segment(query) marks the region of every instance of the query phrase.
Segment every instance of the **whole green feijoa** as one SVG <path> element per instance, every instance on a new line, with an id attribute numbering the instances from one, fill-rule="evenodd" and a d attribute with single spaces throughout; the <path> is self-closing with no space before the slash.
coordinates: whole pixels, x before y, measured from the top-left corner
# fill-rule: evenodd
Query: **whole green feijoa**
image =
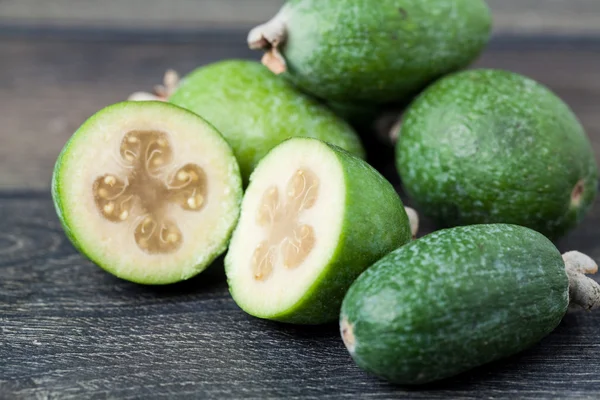
<path id="1" fill-rule="evenodd" d="M 535 81 L 514 73 L 497 70 L 473 70 L 446 77 L 435 83 L 417 98 L 404 115 L 397 145 L 397 166 L 407 192 L 416 202 L 423 213 L 448 226 L 482 223 L 510 223 L 529 227 L 554 239 L 564 234 L 579 223 L 591 206 L 597 191 L 598 169 L 591 145 L 579 121 L 567 105 L 548 89 Z"/>
<path id="2" fill-rule="evenodd" d="M 201 67 L 184 77 L 179 86 L 169 98 L 170 102 L 194 112 L 206 119 L 220 131 L 232 147 L 239 163 L 243 178 L 246 184 L 250 174 L 260 160 L 274 147 L 290 137 L 312 137 L 334 144 L 360 157 L 364 157 L 364 151 L 358 137 L 351 127 L 318 102 L 299 92 L 285 80 L 272 74 L 269 70 L 257 62 L 237 60 L 229 60 Z"/>
<path id="3" fill-rule="evenodd" d="M 171 104 L 156 101 L 139 103 L 129 101 L 106 107 L 87 120 L 71 137 L 60 154 L 53 173 L 52 194 L 57 214 L 68 237 L 76 248 L 103 269 L 120 278 L 137 283 L 159 285 L 183 281 L 203 272 L 225 250 L 238 219 L 243 190 L 239 168 L 231 148 L 215 128 L 196 114 Z"/>
<path id="4" fill-rule="evenodd" d="M 249 314 L 261 318 L 297 324 L 318 324 L 335 321 L 338 317 L 342 300 L 348 288 L 363 270 L 386 254 L 411 240 L 411 226 L 401 200 L 391 184 L 364 161 L 337 147 L 318 140 L 306 138 L 292 138 L 273 149 L 259 164 L 252 175 L 242 203 L 241 217 L 233 235 L 225 261 L 225 268 L 231 294 L 238 305 Z"/>
<path id="5" fill-rule="evenodd" d="M 530 347 L 554 330 L 566 313 L 569 303 L 589 309 L 600 307 L 600 285 L 584 274 L 597 272 L 597 263 L 579 252 L 560 253 L 546 237 L 528 228 L 512 225 L 495 224 L 460 227 L 439 231 L 412 242 L 387 255 L 364 272 L 353 284 L 344 299 L 340 317 L 340 327 L 343 340 L 356 363 L 362 368 L 382 378 L 401 384 L 421 384 L 450 377 L 467 370 L 511 355 Z"/>
<path id="6" fill-rule="evenodd" d="M 262 62 L 276 73 L 282 73 L 301 89 L 323 99 L 350 102 L 368 102 L 381 104 L 405 100 L 439 77 L 467 66 L 476 58 L 488 42 L 491 28 L 491 17 L 489 9 L 483 0 L 289 0 L 272 20 L 252 30 L 248 37 L 249 47 L 268 50 Z"/>

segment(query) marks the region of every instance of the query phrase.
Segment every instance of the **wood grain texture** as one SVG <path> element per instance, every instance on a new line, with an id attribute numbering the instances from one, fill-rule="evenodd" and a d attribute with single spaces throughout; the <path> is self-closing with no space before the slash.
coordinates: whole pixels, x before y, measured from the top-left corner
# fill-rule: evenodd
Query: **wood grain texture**
<path id="1" fill-rule="evenodd" d="M 185 74 L 197 66 L 225 58 L 256 58 L 260 56 L 248 50 L 244 44 L 243 36 L 229 35 L 218 35 L 213 37 L 200 37 L 191 42 L 140 43 L 136 41 L 54 40 L 0 39 L 0 78 L 0 163 L 0 190 L 20 188 L 41 189 L 48 188 L 54 163 L 61 148 L 73 132 L 90 116 L 103 107 L 122 100 L 135 91 L 150 88 L 161 79 L 165 69 L 172 67 Z M 559 43 L 549 42 L 523 44 L 516 42 L 494 44 L 476 65 L 507 69 L 526 74 L 550 86 L 573 107 L 589 134 L 598 158 L 600 157 L 600 41 Z"/>
<path id="2" fill-rule="evenodd" d="M 145 29 L 164 29 L 175 30 L 185 28 L 211 27 L 244 28 L 264 21 L 273 16 L 284 0 L 104 0 L 100 1 L 88 0 L 1 0 L 0 5 L 0 26 L 14 26 L 29 27 L 40 25 L 59 27 L 79 27 Z M 596 0 L 487 0 L 494 14 L 496 34 L 509 33 L 597 34 L 600 30 L 600 3 Z"/>
<path id="3" fill-rule="evenodd" d="M 222 265 L 218 262 L 202 275 L 188 282 L 167 287 L 144 287 L 117 280 L 81 257 L 67 241 L 54 214 L 50 199 L 46 194 L 4 192 L 0 197 L 0 399 L 160 399 L 164 398 L 239 399 L 271 399 L 350 398 L 373 399 L 409 398 L 413 399 L 480 398 L 510 399 L 569 398 L 595 399 L 600 397 L 600 313 L 574 313 L 567 315 L 557 330 L 535 347 L 519 355 L 475 370 L 438 384 L 416 389 L 395 387 L 365 374 L 353 364 L 342 343 L 335 325 L 320 327 L 298 327 L 261 321 L 244 314 L 232 301 L 227 291 Z M 578 249 L 600 259 L 600 249 L 596 240 L 600 223 L 600 204 L 596 204 L 596 213 L 558 245 L 563 250 Z M 426 221 L 423 234 L 434 228 Z"/>
<path id="4" fill-rule="evenodd" d="M 56 218 L 48 192 L 50 175 L 57 153 L 73 131 L 92 113 L 140 88 L 151 87 L 169 66 L 186 73 L 196 66 L 228 57 L 257 57 L 244 47 L 242 37 L 216 36 L 187 42 L 151 43 L 117 40 L 0 40 L 0 250 L 0 399 L 139 399 L 188 398 L 210 399 L 411 398 L 419 399 L 452 398 L 480 399 L 600 398 L 600 313 L 576 313 L 567 315 L 555 332 L 535 347 L 515 357 L 480 368 L 434 386 L 416 389 L 397 388 L 363 373 L 351 361 L 334 326 L 304 328 L 271 323 L 251 318 L 238 309 L 228 294 L 220 263 L 190 282 L 161 288 L 144 287 L 117 280 L 80 256 L 67 241 Z M 549 85 L 571 104 L 588 130 L 596 151 L 600 156 L 600 43 L 509 43 L 494 44 L 477 65 L 511 69 L 531 76 Z M 562 251 L 578 249 L 600 260 L 600 200 L 591 216 L 581 226 L 558 244 Z M 389 179 L 396 179 L 392 164 L 382 162 Z M 435 228 L 425 220 L 423 234 Z"/>

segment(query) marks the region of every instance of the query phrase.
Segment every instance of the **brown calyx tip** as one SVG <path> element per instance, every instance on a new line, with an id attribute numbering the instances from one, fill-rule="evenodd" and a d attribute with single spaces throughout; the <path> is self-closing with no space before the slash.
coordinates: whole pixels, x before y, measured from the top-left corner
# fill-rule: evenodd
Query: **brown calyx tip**
<path id="1" fill-rule="evenodd" d="M 571 205 L 576 207 L 580 205 L 582 201 L 585 190 L 585 182 L 582 178 L 582 180 L 578 181 L 574 188 L 573 189 L 571 195 Z"/>
<path id="2" fill-rule="evenodd" d="M 355 348 L 356 344 L 356 340 L 353 331 L 353 325 L 349 322 L 347 317 L 344 317 L 340 323 L 340 332 L 344 343 L 350 353 L 354 353 Z"/>
<path id="3" fill-rule="evenodd" d="M 600 308 L 600 284 L 585 275 L 588 274 L 595 274 L 598 270 L 598 266 L 596 262 L 588 256 L 577 251 L 573 251 L 563 254 L 563 259 L 565 263 L 565 267 L 569 280 L 569 287 L 570 303 L 584 309 L 589 310 Z"/>
<path id="4" fill-rule="evenodd" d="M 264 54 L 261 61 L 263 65 L 264 65 L 275 74 L 278 75 L 286 72 L 287 68 L 286 63 L 283 57 L 276 48 L 273 48 Z"/>
<path id="5" fill-rule="evenodd" d="M 258 26 L 251 30 L 248 36 L 247 41 L 250 49 L 264 49 L 266 53 L 262 60 L 263 64 L 276 74 L 280 74 L 286 71 L 286 61 L 278 49 L 280 45 L 284 44 L 287 38 L 287 28 L 285 22 L 284 14 L 280 12 L 272 19 L 266 23 Z"/>
<path id="6" fill-rule="evenodd" d="M 166 102 L 175 91 L 179 85 L 180 79 L 179 75 L 174 69 L 168 69 L 165 73 L 162 84 L 154 86 L 152 93 L 144 92 L 136 92 L 128 97 L 128 101 L 161 101 Z"/>

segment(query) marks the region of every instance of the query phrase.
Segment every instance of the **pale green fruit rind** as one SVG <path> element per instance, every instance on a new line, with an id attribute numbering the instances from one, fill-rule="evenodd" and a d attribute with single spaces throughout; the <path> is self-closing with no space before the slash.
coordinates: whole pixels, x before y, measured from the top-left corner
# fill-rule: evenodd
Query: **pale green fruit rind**
<path id="1" fill-rule="evenodd" d="M 321 98 L 330 100 L 386 103 L 406 100 L 437 78 L 465 67 L 477 57 L 488 42 L 491 29 L 491 14 L 485 2 L 481 0 L 289 0 L 279 14 L 287 27 L 288 36 L 280 50 L 287 64 L 286 76 L 300 88 Z"/>
<path id="2" fill-rule="evenodd" d="M 407 192 L 417 202 L 419 210 L 447 226 L 481 223 L 509 223 L 526 226 L 543 233 L 551 238 L 558 238 L 577 225 L 591 208 L 597 191 L 598 170 L 592 147 L 579 121 L 567 105 L 548 89 L 532 80 L 514 73 L 496 70 L 473 70 L 446 77 L 430 87 L 413 103 L 405 114 L 397 145 L 397 166 Z M 585 185 L 580 201 L 573 202 L 571 197 L 574 188 L 580 180 Z"/>
<path id="3" fill-rule="evenodd" d="M 107 107 L 98 112 L 88 119 L 71 137 L 62 150 L 56 162 L 52 178 L 51 188 L 54 205 L 58 216 L 66 235 L 75 248 L 85 256 L 106 271 L 120 278 L 136 283 L 152 285 L 161 285 L 173 283 L 188 279 L 198 274 L 208 267 L 212 262 L 226 250 L 230 236 L 235 226 L 243 193 L 242 184 L 239 168 L 230 147 L 214 127 L 197 115 L 179 107 L 162 102 L 122 102 Z M 227 180 L 232 198 L 237 199 L 230 215 L 235 217 L 227 230 L 221 246 L 213 249 L 210 253 L 202 254 L 201 262 L 183 276 L 177 265 L 173 266 L 172 272 L 169 276 L 155 277 L 148 276 L 142 277 L 125 273 L 116 273 L 111 265 L 104 262 L 102 254 L 89 246 L 83 246 L 78 236 L 82 234 L 74 229 L 74 221 L 82 216 L 74 215 L 70 209 L 65 206 L 67 194 L 62 183 L 66 177 L 77 172 L 69 169 L 69 162 L 77 160 L 77 149 L 83 146 L 87 146 L 87 135 L 112 118 L 116 118 L 115 127 L 119 125 L 118 118 L 134 117 L 137 110 L 155 108 L 156 118 L 175 118 L 189 122 L 191 127 L 201 127 L 203 135 L 213 135 L 217 142 L 222 140 L 222 149 L 227 149 L 223 155 L 231 160 L 228 164 L 228 176 Z M 115 134 L 121 134 L 117 128 Z M 88 182 L 91 188 L 92 182 Z"/>
<path id="4" fill-rule="evenodd" d="M 410 241 L 412 237 L 409 222 L 400 197 L 389 182 L 367 163 L 336 146 L 313 139 L 295 138 L 285 142 L 280 146 L 295 144 L 300 151 L 305 143 L 311 146 L 315 142 L 328 147 L 343 169 L 345 191 L 345 199 L 341 233 L 337 246 L 329 260 L 323 260 L 323 268 L 303 297 L 290 308 L 277 314 L 264 314 L 260 309 L 251 309 L 241 302 L 237 304 L 246 312 L 257 317 L 283 322 L 299 324 L 320 324 L 334 321 L 338 318 L 341 303 L 347 290 L 354 280 L 371 264 L 389 252 Z M 226 273 L 230 267 L 230 255 L 234 248 L 230 248 L 225 260 Z M 236 287 L 232 286 L 230 280 L 230 292 L 236 301 Z M 267 157 L 276 156 L 278 148 L 274 148 Z M 250 182 L 257 177 L 253 175 Z"/>
<path id="5" fill-rule="evenodd" d="M 299 92 L 283 79 L 272 74 L 267 68 L 256 62 L 237 60 L 227 60 L 199 68 L 185 77 L 169 101 L 194 112 L 211 122 L 223 135 L 233 148 L 245 182 L 259 161 L 274 147 L 286 139 L 293 137 L 311 137 L 326 141 L 343 148 L 363 159 L 365 154 L 359 139 L 351 127 L 322 105 Z"/>
<path id="6" fill-rule="evenodd" d="M 566 313 L 569 301 L 569 283 L 561 255 L 551 242 L 542 235 L 527 228 L 511 225 L 496 224 L 453 228 L 436 232 L 413 242 L 393 252 L 376 263 L 357 279 L 344 299 L 340 319 L 342 327 L 351 327 L 344 335 L 353 358 L 360 367 L 382 378 L 401 384 L 421 384 L 449 377 L 483 364 L 509 356 L 530 347 L 554 330 Z"/>

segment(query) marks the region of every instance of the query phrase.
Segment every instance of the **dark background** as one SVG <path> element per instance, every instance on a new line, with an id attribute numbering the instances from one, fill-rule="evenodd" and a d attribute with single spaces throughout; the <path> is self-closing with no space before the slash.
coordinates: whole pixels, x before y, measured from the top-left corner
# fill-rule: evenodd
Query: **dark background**
<path id="1" fill-rule="evenodd" d="M 190 282 L 162 288 L 142 287 L 115 279 L 80 256 L 66 240 L 53 209 L 48 189 L 53 165 L 65 141 L 85 119 L 106 105 L 125 99 L 129 93 L 158 84 L 166 68 L 172 67 L 184 73 L 209 62 L 232 57 L 257 58 L 261 56 L 246 49 L 245 38 L 248 28 L 274 14 L 282 1 L 263 0 L 0 0 L 0 399 L 241 398 L 265 399 L 346 398 L 374 399 L 395 398 L 569 398 L 600 399 L 600 313 L 569 313 L 554 333 L 525 353 L 469 372 L 439 384 L 417 389 L 395 387 L 364 374 L 353 364 L 340 339 L 335 325 L 320 327 L 295 327 L 257 320 L 245 314 L 230 300 L 220 263 Z M 600 0 L 489 0 L 496 21 L 492 44 L 475 66 L 503 68 L 523 73 L 548 85 L 573 107 L 591 138 L 597 157 L 600 153 Z M 563 251 L 578 249 L 600 261 L 600 204 L 597 200 L 594 210 L 584 223 L 556 245 Z M 386 177 L 398 182 L 390 159 Z M 436 228 L 425 219 L 422 235 Z"/>

